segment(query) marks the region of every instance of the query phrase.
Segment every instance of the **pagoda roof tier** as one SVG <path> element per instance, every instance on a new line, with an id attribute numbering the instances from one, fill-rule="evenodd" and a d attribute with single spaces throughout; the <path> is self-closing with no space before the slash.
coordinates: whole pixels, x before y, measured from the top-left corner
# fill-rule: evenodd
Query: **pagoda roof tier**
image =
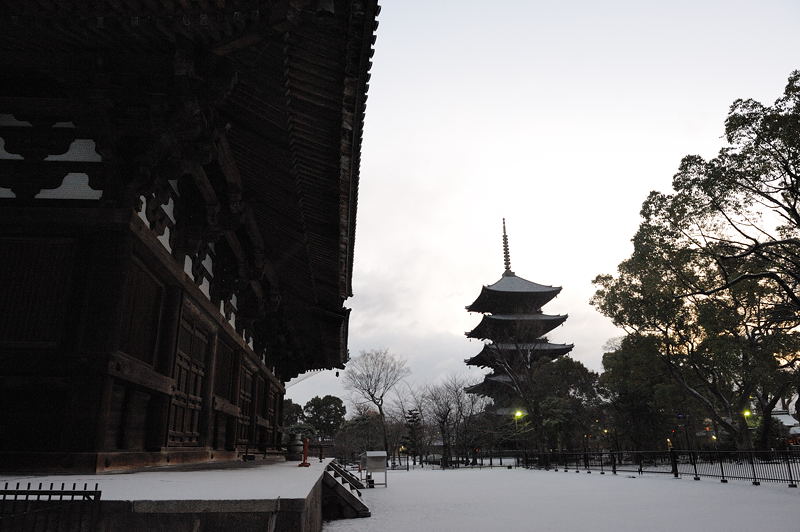
<path id="1" fill-rule="evenodd" d="M 481 382 L 476 384 L 465 388 L 465 392 L 467 393 L 492 397 L 488 390 L 485 381 Z"/>
<path id="2" fill-rule="evenodd" d="M 530 343 L 547 333 L 562 323 L 567 319 L 568 315 L 548 315 L 539 313 L 531 314 L 504 314 L 484 315 L 480 323 L 471 331 L 465 334 L 470 338 L 495 340 L 499 343 L 512 341 Z"/>
<path id="3" fill-rule="evenodd" d="M 503 374 L 493 374 L 485 375 L 485 380 L 506 385 L 511 385 L 512 381 L 509 375 Z"/>
<path id="4" fill-rule="evenodd" d="M 518 344 L 512 343 L 485 344 L 481 352 L 469 359 L 465 360 L 465 364 L 474 366 L 487 367 L 493 366 L 499 358 L 509 356 L 516 356 L 520 353 L 532 361 L 543 357 L 547 357 L 553 359 L 568 353 L 574 348 L 574 344 L 555 344 L 544 341 L 540 342 Z"/>
<path id="5" fill-rule="evenodd" d="M 465 308 L 471 312 L 490 312 L 494 313 L 515 312 L 534 312 L 558 295 L 562 288 L 538 284 L 517 276 L 513 272 L 506 270 L 500 280 L 491 285 L 482 287 L 481 293 L 472 304 Z"/>
<path id="6" fill-rule="evenodd" d="M 500 395 L 506 394 L 513 390 L 511 378 L 507 375 L 493 373 L 485 376 L 483 381 L 474 385 L 465 388 L 465 392 L 492 397 Z"/>

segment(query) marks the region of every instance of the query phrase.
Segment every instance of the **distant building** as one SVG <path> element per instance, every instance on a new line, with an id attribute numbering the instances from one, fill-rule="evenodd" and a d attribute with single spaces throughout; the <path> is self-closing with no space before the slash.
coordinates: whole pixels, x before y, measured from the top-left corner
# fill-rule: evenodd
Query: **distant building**
<path id="1" fill-rule="evenodd" d="M 788 409 L 781 410 L 774 410 L 771 417 L 781 423 L 788 431 L 788 438 L 787 443 L 794 445 L 800 445 L 800 422 L 791 415 Z"/>
<path id="2" fill-rule="evenodd" d="M 479 353 L 466 361 L 467 365 L 492 369 L 482 382 L 467 389 L 469 393 L 479 394 L 493 398 L 497 414 L 511 414 L 525 406 L 519 402 L 526 387 L 536 385 L 528 381 L 529 371 L 537 361 L 543 359 L 553 360 L 570 352 L 574 344 L 555 344 L 548 341 L 545 335 L 567 319 L 567 315 L 547 315 L 542 312 L 542 307 L 558 295 L 562 288 L 543 285 L 518 277 L 511 269 L 508 239 L 504 219 L 503 224 L 503 244 L 505 269 L 500 280 L 482 288 L 480 295 L 465 309 L 483 314 L 481 321 L 472 331 L 465 333 L 467 337 L 487 341 Z"/>
<path id="3" fill-rule="evenodd" d="M 351 291 L 361 140 L 378 7 L 375 0 L 240 2 L 97 1 L 5 4 L 0 24 L 0 288 L 0 468 L 99 471 L 181 463 L 279 456 L 283 383 L 307 369 L 342 368 L 346 360 L 349 310 L 343 306 Z"/>

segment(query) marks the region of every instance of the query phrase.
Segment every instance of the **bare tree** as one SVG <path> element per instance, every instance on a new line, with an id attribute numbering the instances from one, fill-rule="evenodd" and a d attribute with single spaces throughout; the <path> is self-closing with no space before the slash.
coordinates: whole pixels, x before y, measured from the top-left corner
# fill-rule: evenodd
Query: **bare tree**
<path id="1" fill-rule="evenodd" d="M 452 375 L 444 381 L 427 388 L 428 409 L 431 416 L 435 421 L 439 429 L 443 447 L 442 466 L 447 468 L 452 458 L 453 451 L 463 459 L 467 459 L 471 454 L 474 458 L 474 449 L 477 442 L 478 433 L 475 429 L 476 419 L 484 412 L 487 401 L 484 397 L 473 394 L 467 394 L 465 388 L 474 383 L 463 377 Z"/>
<path id="2" fill-rule="evenodd" d="M 428 455 L 433 442 L 437 435 L 437 428 L 431 424 L 429 413 L 429 403 L 427 395 L 427 388 L 414 388 L 408 382 L 404 382 L 395 391 L 394 408 L 401 411 L 405 422 L 408 435 L 411 439 L 412 448 L 415 452 L 412 458 L 415 466 L 418 458 L 420 464 L 424 463 L 424 457 Z"/>
<path id="3" fill-rule="evenodd" d="M 355 402 L 365 402 L 373 404 L 378 410 L 383 432 L 384 449 L 389 455 L 388 437 L 384 404 L 386 396 L 410 371 L 406 366 L 406 361 L 392 354 L 386 349 L 378 350 L 362 351 L 360 355 L 348 363 L 344 376 L 344 382 L 345 388 L 355 393 L 356 397 Z"/>
<path id="4" fill-rule="evenodd" d="M 444 383 L 429 386 L 426 391 L 426 397 L 428 404 L 428 411 L 432 419 L 438 427 L 442 442 L 441 468 L 446 468 L 450 466 L 451 452 L 451 438 L 454 414 L 455 407 L 453 403 L 453 399 L 450 388 Z"/>

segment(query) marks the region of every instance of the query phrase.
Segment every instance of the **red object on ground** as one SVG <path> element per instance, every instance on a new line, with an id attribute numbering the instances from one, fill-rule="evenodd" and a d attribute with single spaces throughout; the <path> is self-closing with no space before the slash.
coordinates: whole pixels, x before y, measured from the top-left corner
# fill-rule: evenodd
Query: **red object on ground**
<path id="1" fill-rule="evenodd" d="M 310 463 L 308 462 L 309 442 L 308 438 L 304 438 L 303 441 L 303 461 L 297 466 L 300 467 L 310 467 Z"/>

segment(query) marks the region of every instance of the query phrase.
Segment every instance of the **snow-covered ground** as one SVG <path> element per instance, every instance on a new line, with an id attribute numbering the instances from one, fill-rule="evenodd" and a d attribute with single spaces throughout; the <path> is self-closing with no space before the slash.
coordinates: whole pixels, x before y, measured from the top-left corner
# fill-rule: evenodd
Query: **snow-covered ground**
<path id="1" fill-rule="evenodd" d="M 675 479 L 668 475 L 636 477 L 579 473 L 497 468 L 477 470 L 435 470 L 389 471 L 389 487 L 363 490 L 364 498 L 373 515 L 369 518 L 327 522 L 323 532 L 446 532 L 450 531 L 555 532 L 695 532 L 800 532 L 800 489 L 791 489 L 785 484 L 765 483 L 759 486 L 733 481 L 725 485 L 714 479 L 693 480 L 689 477 Z"/>

